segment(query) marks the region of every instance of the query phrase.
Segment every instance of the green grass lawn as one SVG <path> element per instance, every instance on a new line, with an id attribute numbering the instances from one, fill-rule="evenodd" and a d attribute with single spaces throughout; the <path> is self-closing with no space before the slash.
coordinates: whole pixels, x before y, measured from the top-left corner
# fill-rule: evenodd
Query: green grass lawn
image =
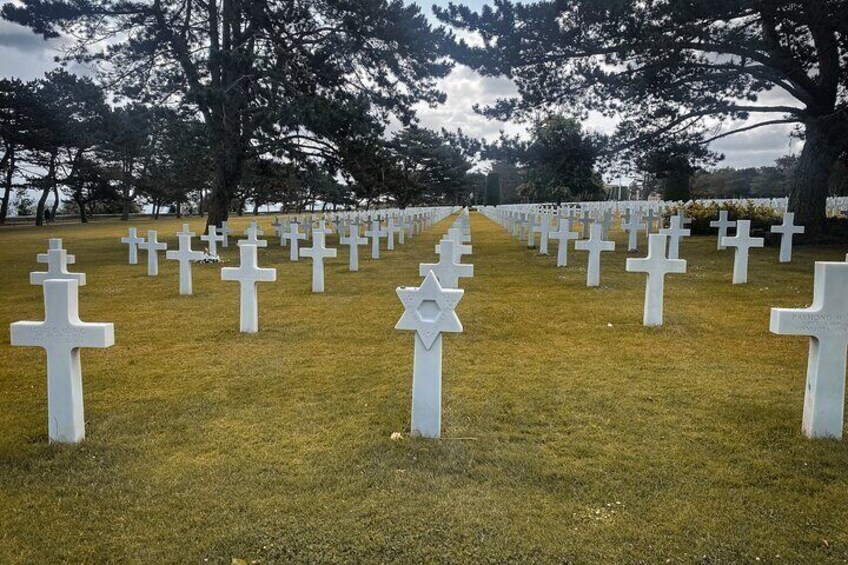
<path id="1" fill-rule="evenodd" d="M 259 286 L 260 334 L 238 334 L 238 284 L 221 281 L 218 266 L 194 266 L 194 297 L 179 297 L 177 263 L 161 259 L 159 278 L 147 278 L 144 253 L 138 266 L 127 266 L 124 222 L 0 231 L 0 563 L 197 562 L 489 562 L 843 562 L 848 559 L 848 445 L 839 441 L 806 441 L 800 432 L 808 340 L 769 334 L 769 307 L 801 307 L 811 303 L 813 261 L 844 259 L 843 247 L 797 248 L 792 265 L 778 265 L 776 249 L 753 249 L 748 286 L 731 286 L 732 252 L 717 252 L 714 237 L 684 239 L 680 255 L 689 261 L 689 272 L 666 278 L 665 327 L 641 327 L 644 275 L 625 273 L 626 239 L 618 232 L 618 251 L 603 254 L 601 288 L 585 288 L 585 253 L 570 251 L 571 267 L 556 269 L 554 257 L 539 257 L 482 216 L 472 215 L 475 273 L 457 310 L 466 332 L 445 337 L 443 440 L 389 440 L 409 427 L 413 334 L 392 329 L 403 311 L 394 288 L 419 283 L 418 263 L 434 261 L 433 247 L 450 219 L 375 262 L 362 246 L 360 273 L 348 273 L 346 247 L 327 266 L 325 295 L 310 293 L 310 263 L 289 263 L 287 247 L 260 250 L 260 265 L 278 267 L 278 281 Z M 63 237 L 89 282 L 80 292 L 80 316 L 87 322 L 115 322 L 116 346 L 82 352 L 87 439 L 79 446 L 52 446 L 47 443 L 45 354 L 41 349 L 9 347 L 8 323 L 43 317 L 41 288 L 27 284 L 47 237 Z M 154 226 L 172 248 L 180 220 L 136 221 L 141 233 Z M 236 247 L 225 250 L 230 267 L 238 263 Z M 193 231 L 202 232 L 203 219 L 192 219 Z M 232 221 L 241 233 L 249 218 Z"/>

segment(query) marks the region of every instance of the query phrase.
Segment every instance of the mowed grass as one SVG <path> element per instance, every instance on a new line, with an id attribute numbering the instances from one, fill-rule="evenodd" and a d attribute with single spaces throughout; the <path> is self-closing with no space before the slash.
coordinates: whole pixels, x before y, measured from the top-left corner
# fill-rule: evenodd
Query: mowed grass
<path id="1" fill-rule="evenodd" d="M 194 266 L 194 297 L 180 297 L 176 262 L 162 260 L 159 278 L 148 278 L 143 253 L 138 266 L 127 266 L 126 247 L 118 243 L 126 223 L 0 230 L 0 563 L 113 562 L 387 562 L 674 562 L 844 562 L 848 557 L 848 446 L 840 441 L 806 441 L 800 432 L 808 340 L 768 333 L 769 307 L 802 307 L 811 303 L 813 261 L 844 259 L 844 247 L 797 248 L 792 265 L 778 265 L 776 248 L 752 251 L 749 285 L 731 286 L 732 252 L 716 252 L 714 237 L 686 239 L 680 247 L 690 272 L 666 278 L 666 325 L 656 330 L 641 327 L 644 275 L 625 273 L 626 240 L 617 232 L 618 250 L 603 255 L 601 288 L 585 288 L 585 253 L 570 251 L 571 267 L 556 269 L 554 257 L 541 257 L 476 213 L 472 218 L 475 273 L 457 310 L 466 332 L 445 338 L 443 440 L 390 440 L 391 433 L 409 431 L 413 334 L 392 329 L 403 310 L 394 288 L 419 283 L 418 263 L 435 261 L 433 246 L 452 221 L 447 220 L 376 262 L 364 246 L 360 273 L 348 273 L 346 247 L 328 264 L 325 295 L 310 293 L 310 262 L 291 263 L 276 242 L 260 252 L 260 264 L 278 267 L 278 282 L 259 285 L 260 334 L 238 334 L 238 284 L 222 282 L 218 266 Z M 88 439 L 76 447 L 47 444 L 45 355 L 41 349 L 9 347 L 8 323 L 43 317 L 41 288 L 27 284 L 48 236 L 62 237 L 90 282 L 79 294 L 82 320 L 115 322 L 116 346 L 82 353 Z M 180 220 L 135 221 L 141 233 L 152 227 L 173 247 Z M 236 247 L 225 252 L 230 267 L 238 263 Z M 202 232 L 203 219 L 191 219 L 193 231 Z M 240 233 L 250 219 L 233 221 Z"/>

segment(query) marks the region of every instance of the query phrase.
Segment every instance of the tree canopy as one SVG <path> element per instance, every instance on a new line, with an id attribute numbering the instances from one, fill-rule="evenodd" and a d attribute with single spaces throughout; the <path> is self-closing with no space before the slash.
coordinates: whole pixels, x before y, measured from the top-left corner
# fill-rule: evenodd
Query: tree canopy
<path id="1" fill-rule="evenodd" d="M 2 17 L 27 26 L 45 37 L 77 38 L 69 48 L 66 57 L 95 64 L 104 80 L 135 101 L 176 104 L 201 115 L 214 170 L 209 222 L 216 223 L 225 220 L 242 178 L 247 160 L 270 153 L 284 159 L 323 159 L 333 155 L 356 129 L 378 133 L 392 115 L 405 124 L 414 119 L 413 105 L 418 102 L 434 104 L 444 100 L 434 81 L 446 75 L 452 65 L 443 55 L 445 36 L 441 30 L 432 28 L 418 7 L 398 0 L 299 0 L 277 3 L 224 0 L 87 1 L 27 0 L 3 6 Z"/>
<path id="2" fill-rule="evenodd" d="M 478 12 L 457 4 L 436 11 L 440 19 L 479 38 L 480 45 L 458 41 L 453 52 L 457 60 L 489 75 L 506 75 L 515 81 L 520 95 L 480 110 L 488 115 L 503 118 L 525 115 L 544 107 L 584 116 L 592 110 L 620 120 L 618 149 L 652 148 L 708 141 L 733 133 L 776 124 L 796 124 L 806 140 L 791 186 L 790 207 L 812 233 L 824 226 L 827 180 L 838 157 L 848 150 L 848 3 L 837 0 L 765 1 L 761 0 L 705 0 L 697 2 L 625 2 L 613 0 L 542 1 L 524 5 L 508 0 L 496 0 L 495 7 L 485 6 Z M 740 119 L 761 115 L 760 121 L 732 131 L 711 132 L 717 120 Z"/>
<path id="3" fill-rule="evenodd" d="M 517 188 L 519 196 L 526 202 L 560 202 L 570 200 L 594 200 L 604 197 L 602 180 L 597 167 L 598 161 L 608 141 L 606 137 L 596 133 L 585 132 L 578 121 L 560 114 L 550 114 L 535 119 L 529 129 L 529 140 L 502 135 L 496 143 L 487 145 L 483 155 L 497 161 L 508 161 L 521 168 L 523 181 Z"/>

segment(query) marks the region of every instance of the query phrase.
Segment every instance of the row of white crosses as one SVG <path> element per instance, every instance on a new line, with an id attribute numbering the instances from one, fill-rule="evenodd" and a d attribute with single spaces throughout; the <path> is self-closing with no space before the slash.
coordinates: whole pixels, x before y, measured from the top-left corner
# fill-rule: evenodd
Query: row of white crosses
<path id="1" fill-rule="evenodd" d="M 803 435 L 812 438 L 841 438 L 843 434 L 846 368 L 846 353 L 848 349 L 848 254 L 845 262 L 816 262 L 813 303 L 809 308 L 795 309 L 772 308 L 769 330 L 776 334 L 809 336 L 810 342 L 802 426 Z M 684 236 L 681 222 L 675 216 L 665 233 L 649 235 L 649 253 L 645 259 L 628 259 L 626 269 L 631 272 L 644 272 L 648 274 L 643 323 L 647 326 L 662 324 L 664 275 L 671 273 L 685 273 L 686 261 L 666 255 L 667 239 L 676 235 Z M 718 249 L 735 248 L 733 282 L 738 285 L 746 282 L 749 249 L 763 246 L 763 238 L 753 238 L 750 234 L 750 220 L 729 221 L 727 210 L 721 210 L 718 220 L 711 222 L 711 227 L 718 228 Z M 794 225 L 794 213 L 784 211 L 782 225 L 771 226 L 771 233 L 781 233 L 780 262 L 791 262 L 793 235 L 804 233 L 803 226 Z M 728 237 L 728 228 L 736 227 L 736 236 Z M 636 223 L 632 218 L 626 222 L 634 228 Z"/>
<path id="2" fill-rule="evenodd" d="M 236 242 L 240 252 L 240 267 L 221 269 L 221 279 L 227 281 L 236 281 L 240 283 L 240 332 L 253 333 L 258 332 L 258 283 L 276 281 L 276 269 L 261 268 L 258 263 L 258 248 L 268 247 L 268 241 L 261 238 L 265 233 L 254 219 L 245 230 L 245 238 Z M 299 232 L 299 221 L 289 221 L 285 232 L 283 223 L 276 219 L 274 226 L 282 241 L 287 239 L 290 243 L 292 261 L 304 257 L 312 260 L 312 292 L 321 293 L 325 291 L 325 259 L 337 257 L 337 250 L 326 246 L 326 237 L 330 232 L 324 219 L 316 221 L 310 218 L 307 225 L 312 226 L 312 247 L 303 248 L 298 245 L 299 241 L 306 239 L 306 235 Z M 196 234 L 190 231 L 188 224 L 183 224 L 182 231 L 177 233 L 179 248 L 175 251 L 166 251 L 166 258 L 179 262 L 180 295 L 191 295 L 193 291 L 191 265 L 205 257 L 206 253 L 192 250 L 192 239 Z M 120 240 L 130 246 L 130 264 L 137 263 L 137 248 L 148 252 L 148 276 L 158 276 L 158 251 L 167 250 L 167 244 L 158 241 L 156 230 L 149 230 L 147 239 L 138 238 L 136 228 L 130 228 L 128 236 Z M 392 216 L 388 216 L 388 229 L 381 229 L 381 219 L 375 213 L 372 217 L 373 246 L 371 255 L 379 259 L 379 238 L 389 234 L 389 250 L 394 248 L 394 234 L 399 233 Z M 350 271 L 358 271 L 358 246 L 368 242 L 359 237 L 359 220 L 349 221 L 350 236 L 341 238 L 341 243 L 351 246 Z M 450 208 L 429 208 L 422 211 L 404 213 L 403 217 L 415 218 L 424 226 L 450 214 Z M 208 243 L 208 253 L 217 257 L 217 244 L 227 245 L 226 233 L 230 232 L 229 227 L 221 231 L 210 224 L 207 234 L 200 239 Z M 344 230 L 345 223 L 340 220 L 335 223 L 337 229 Z M 406 241 L 401 234 L 400 241 Z"/>
<path id="3" fill-rule="evenodd" d="M 646 326 L 663 325 L 663 312 L 664 276 L 670 273 L 686 273 L 686 262 L 679 259 L 679 247 L 681 239 L 691 235 L 691 230 L 685 228 L 686 219 L 679 213 L 670 218 L 669 227 L 660 229 L 660 234 L 649 234 L 649 253 L 645 259 L 628 259 L 625 268 L 627 272 L 644 272 L 648 274 L 646 287 L 643 322 Z M 603 226 L 599 223 L 593 223 L 587 210 L 580 219 L 585 231 L 588 227 L 589 239 L 577 240 L 578 234 L 568 229 L 574 214 L 559 219 L 560 226 L 558 231 L 549 233 L 550 213 L 541 212 L 541 223 L 535 227 L 535 214 L 529 213 L 531 226 L 541 234 L 540 253 L 547 254 L 546 238 L 556 239 L 559 243 L 557 266 L 566 266 L 568 240 L 575 239 L 575 250 L 588 251 L 587 272 L 587 286 L 591 287 L 600 285 L 600 258 L 602 252 L 615 250 L 615 243 L 604 239 L 602 234 Z M 733 284 L 747 283 L 749 249 L 753 247 L 763 247 L 763 238 L 750 238 L 750 220 L 739 220 L 735 237 L 725 236 L 719 240 L 723 246 L 735 247 Z M 623 218 L 623 228 L 630 231 L 628 251 L 634 250 L 634 234 L 643 227 L 640 210 L 630 210 L 629 218 Z M 726 231 L 729 226 L 725 212 L 719 219 L 719 229 Z M 784 221 L 784 227 L 792 224 L 792 217 Z M 492 214 L 491 210 L 483 210 L 488 215 Z"/>
<path id="4" fill-rule="evenodd" d="M 544 211 L 539 214 L 529 213 L 517 216 L 508 214 L 502 216 L 496 208 L 480 208 L 481 212 L 501 225 L 520 239 L 526 227 L 528 246 L 535 247 L 534 234 L 538 233 L 540 237 L 539 250 L 540 254 L 548 254 L 548 241 L 553 240 L 558 243 L 557 266 L 564 267 L 568 265 L 568 241 L 575 240 L 574 249 L 588 252 L 587 286 L 598 286 L 600 282 L 600 260 L 602 252 L 615 250 L 615 243 L 604 239 L 604 222 L 595 222 L 587 211 L 580 220 L 587 238 L 581 241 L 579 232 L 571 231 L 574 219 L 573 213 L 558 216 L 558 230 L 551 231 L 552 213 Z"/>
<path id="5" fill-rule="evenodd" d="M 460 215 L 452 227 L 436 247 L 436 251 L 439 255 L 439 262 L 434 264 L 421 264 L 419 274 L 425 278 L 420 287 L 401 287 L 396 290 L 405 310 L 395 329 L 415 331 L 413 366 L 412 408 L 410 432 L 413 436 L 434 439 L 441 437 L 442 375 L 442 334 L 463 332 L 463 327 L 454 310 L 465 293 L 459 287 L 459 278 L 473 277 L 473 265 L 461 264 L 462 255 L 471 254 L 469 217 L 467 208 Z"/>
<path id="6" fill-rule="evenodd" d="M 48 252 L 37 256 L 37 262 L 47 263 L 47 272 L 34 272 L 30 274 L 30 284 L 42 286 L 45 312 L 44 321 L 21 321 L 10 324 L 10 345 L 38 347 L 45 349 L 47 358 L 48 436 L 50 442 L 65 443 L 76 443 L 85 438 L 85 426 L 80 349 L 84 347 L 104 348 L 114 345 L 114 328 L 112 323 L 83 323 L 79 317 L 79 287 L 86 284 L 85 274 L 68 272 L 67 265 L 75 262 L 75 258 L 62 249 L 62 239 L 50 239 Z"/>
<path id="7" fill-rule="evenodd" d="M 645 326 L 657 326 L 663 324 L 664 281 L 665 275 L 671 273 L 685 273 L 687 262 L 671 255 L 666 256 L 666 249 L 669 241 L 673 240 L 675 244 L 673 252 L 677 255 L 679 248 L 679 238 L 689 235 L 689 230 L 682 228 L 683 219 L 680 215 L 672 218 L 670 227 L 659 234 L 650 234 L 648 256 L 643 259 L 626 259 L 626 270 L 630 272 L 643 272 L 647 274 L 643 321 Z M 589 239 L 578 240 L 578 232 L 570 232 L 571 217 L 560 217 L 558 231 L 550 233 L 550 238 L 559 241 L 557 266 L 567 266 L 568 241 L 575 239 L 575 250 L 588 251 L 587 276 L 587 286 L 591 287 L 600 285 L 600 263 L 601 253 L 615 250 L 615 242 L 604 239 L 602 234 L 603 226 L 598 223 L 589 224 L 588 219 L 583 224 L 589 228 Z M 634 212 L 627 221 L 635 230 L 639 222 L 635 220 L 640 213 Z M 542 226 L 549 224 L 550 220 L 547 216 L 542 219 Z M 493 211 L 484 209 L 483 213 L 490 217 Z M 542 228 L 539 233 L 544 234 L 546 230 Z"/>
<path id="8" fill-rule="evenodd" d="M 45 320 L 41 322 L 18 322 L 11 325 L 11 345 L 44 347 L 48 356 L 48 407 L 49 437 L 52 442 L 77 443 L 85 437 L 81 369 L 79 354 L 80 347 L 107 347 L 114 344 L 113 324 L 88 324 L 81 321 L 78 314 L 78 288 L 86 283 L 85 274 L 68 272 L 68 265 L 75 263 L 75 257 L 63 250 L 61 239 L 50 239 L 47 253 L 38 255 L 36 261 L 47 264 L 47 272 L 31 272 L 30 279 L 32 285 L 42 285 L 44 289 Z M 240 242 L 241 266 L 237 269 L 222 269 L 223 280 L 236 280 L 241 283 L 240 328 L 246 332 L 256 332 L 258 327 L 256 286 L 259 282 L 276 280 L 276 270 L 258 268 L 256 256 L 258 228 L 254 225 L 248 228 L 248 243 Z M 191 263 L 202 258 L 204 253 L 191 250 L 191 239 L 194 235 L 185 224 L 178 234 L 179 250 L 167 252 L 166 257 L 180 263 L 180 294 L 192 294 Z M 158 276 L 158 251 L 167 250 L 167 245 L 158 241 L 156 230 L 150 230 L 146 239 L 138 237 L 136 228 L 130 228 L 128 235 L 120 240 L 129 245 L 129 264 L 138 264 L 138 248 L 148 252 L 148 275 Z M 313 249 L 303 250 L 305 256 L 312 256 L 319 274 L 313 277 L 313 291 L 323 290 L 323 257 L 335 255 L 323 247 L 322 233 Z M 220 234 L 212 228 L 203 240 L 209 242 L 210 253 L 216 254 L 216 242 L 226 245 L 229 228 L 225 226 Z"/>
<path id="9" fill-rule="evenodd" d="M 436 207 L 398 212 L 350 213 L 334 215 L 331 221 L 335 226 L 343 244 L 350 245 L 352 249 L 368 242 L 359 236 L 359 222 L 370 223 L 371 228 L 364 233 L 372 243 L 371 255 L 373 259 L 380 259 L 380 240 L 386 237 L 388 250 L 395 249 L 395 241 L 401 244 L 405 243 L 407 231 L 411 237 L 445 216 Z M 277 218 L 273 223 L 275 234 L 279 236 L 281 246 L 290 245 L 290 261 L 297 261 L 302 257 L 309 257 L 310 253 L 302 254 L 299 242 L 310 239 L 317 230 L 328 236 L 332 231 L 326 227 L 326 220 L 313 217 L 281 221 Z M 166 244 L 158 242 L 155 230 L 149 231 L 147 240 L 138 236 L 135 228 L 130 228 L 128 236 L 120 241 L 129 245 L 129 264 L 137 264 L 137 249 L 148 251 L 148 275 L 158 276 L 158 252 L 168 249 Z M 222 227 L 208 226 L 208 233 L 201 236 L 201 240 L 207 243 L 208 255 L 217 256 L 217 243 L 227 248 L 230 229 L 224 221 Z M 265 234 L 254 219 L 245 231 L 246 239 L 238 241 L 238 245 L 248 244 L 263 247 L 268 247 L 268 241 L 260 238 Z M 352 254 L 350 263 L 351 271 L 358 271 L 358 248 Z M 301 225 L 306 225 L 306 232 L 300 232 Z M 347 228 L 351 236 L 343 235 Z M 188 227 L 184 225 L 183 232 L 188 232 Z"/>
<path id="10" fill-rule="evenodd" d="M 63 248 L 61 238 L 49 239 L 47 253 L 37 254 L 37 262 L 48 265 L 46 271 L 30 273 L 30 284 L 42 286 L 45 312 L 44 321 L 21 321 L 10 324 L 10 345 L 38 347 L 45 349 L 47 357 L 48 436 L 52 443 L 78 443 L 85 438 L 85 426 L 80 349 L 86 347 L 106 348 L 114 345 L 114 326 L 110 323 L 85 323 L 79 319 L 79 287 L 86 284 L 85 274 L 69 272 L 68 266 L 77 260 Z M 276 281 L 276 270 L 257 266 L 257 236 L 262 234 L 255 224 L 250 227 L 247 242 L 239 242 L 241 265 L 237 268 L 222 268 L 222 279 L 240 282 L 240 328 L 242 332 L 256 332 L 258 328 L 257 283 Z M 184 223 L 182 231 L 178 233 L 179 247 L 177 251 L 168 251 L 166 257 L 180 263 L 180 294 L 191 294 L 192 284 L 190 264 L 205 255 L 191 249 L 191 239 L 194 235 Z M 129 244 L 129 264 L 138 264 L 138 249 L 148 251 L 148 275 L 158 275 L 158 251 L 167 250 L 167 244 L 158 242 L 156 230 L 149 230 L 147 239 L 138 237 L 136 228 L 130 228 L 127 236 L 121 239 L 122 243 Z M 323 246 L 324 232 L 317 230 L 313 248 L 303 250 L 303 255 L 312 257 L 314 262 L 313 291 L 323 290 L 323 257 L 334 256 L 335 250 L 328 250 Z M 215 255 L 219 241 L 226 247 L 229 228 L 225 226 L 221 233 L 211 228 L 208 236 L 201 238 L 209 243 L 209 252 Z"/>
<path id="11" fill-rule="evenodd" d="M 532 226 L 527 238 L 529 247 L 535 247 L 535 242 L 532 238 L 533 233 L 540 233 L 539 253 L 544 255 L 548 253 L 547 239 L 558 241 L 557 267 L 567 266 L 567 247 L 569 239 L 579 239 L 579 234 L 571 231 L 570 227 L 577 219 L 574 208 L 560 209 L 558 214 L 559 226 L 558 231 L 550 231 L 551 218 L 555 212 L 542 207 L 542 212 L 517 212 L 498 208 L 493 212 L 484 208 L 482 211 L 521 239 L 524 225 Z M 721 210 L 718 219 L 709 224 L 718 229 L 717 249 L 722 250 L 730 247 L 734 249 L 733 284 L 747 284 L 748 262 L 750 249 L 764 246 L 764 239 L 750 236 L 750 220 L 729 221 L 727 210 Z M 590 251 L 589 271 L 593 272 L 587 282 L 589 286 L 597 285 L 599 278 L 598 264 L 591 250 L 603 247 L 599 242 L 605 238 L 607 219 L 611 214 L 608 208 L 603 214 L 604 220 L 597 223 L 589 210 L 585 210 L 580 218 L 584 237 L 592 237 L 591 230 L 594 225 L 601 225 L 600 235 L 595 237 L 596 243 L 590 244 L 575 242 L 575 248 Z M 622 216 L 622 230 L 628 233 L 628 252 L 638 251 L 638 233 L 644 229 L 650 235 L 653 229 L 652 208 L 648 209 L 649 214 L 648 221 L 644 223 L 641 207 L 626 207 Z M 679 212 L 669 218 L 669 227 L 660 227 L 659 232 L 668 236 L 668 259 L 679 259 L 681 239 L 691 236 L 691 230 L 685 227 L 690 220 Z M 783 263 L 791 262 L 793 235 L 804 233 L 804 227 L 795 225 L 793 212 L 784 212 L 782 225 L 771 226 L 771 233 L 781 233 L 781 240 L 779 260 Z M 728 228 L 737 227 L 734 237 L 728 236 Z"/>

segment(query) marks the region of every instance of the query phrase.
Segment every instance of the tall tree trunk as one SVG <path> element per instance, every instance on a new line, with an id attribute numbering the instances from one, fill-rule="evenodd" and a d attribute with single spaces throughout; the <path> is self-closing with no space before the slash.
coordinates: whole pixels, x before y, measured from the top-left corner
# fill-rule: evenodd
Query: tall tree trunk
<path id="1" fill-rule="evenodd" d="M 47 198 L 55 184 L 56 163 L 57 153 L 55 152 L 51 152 L 48 167 L 48 172 L 44 179 L 44 185 L 37 205 L 36 212 L 35 225 L 40 226 L 44 225 L 44 215 Z"/>
<path id="2" fill-rule="evenodd" d="M 224 118 L 213 114 L 213 120 L 221 122 L 209 124 L 213 158 L 216 164 L 214 183 L 208 203 L 208 212 L 207 225 L 221 226 L 221 222 L 228 220 L 231 201 L 241 180 L 244 160 L 244 149 L 241 144 L 239 132 L 227 131 L 235 126 L 226 123 Z M 240 216 L 243 209 L 243 201 L 238 210 Z"/>
<path id="3" fill-rule="evenodd" d="M 6 172 L 4 182 L 4 191 L 2 199 L 2 204 L 0 204 L 0 224 L 5 224 L 7 218 L 12 188 L 15 165 L 15 151 L 14 146 L 10 146 L 6 151 L 5 160 Z"/>
<path id="4" fill-rule="evenodd" d="M 42 192 L 39 198 L 36 208 L 35 226 L 42 226 L 44 223 L 44 214 L 47 197 L 49 194 L 49 187 L 43 187 Z"/>
<path id="5" fill-rule="evenodd" d="M 122 202 L 121 221 L 128 221 L 132 202 L 131 193 L 131 189 L 128 182 L 125 179 L 122 183 Z"/>
<path id="6" fill-rule="evenodd" d="M 82 196 L 81 189 L 74 199 L 79 209 L 79 214 L 80 222 L 84 224 L 88 222 L 87 212 L 85 208 L 85 202 Z"/>
<path id="7" fill-rule="evenodd" d="M 54 200 L 52 206 L 51 213 L 52 221 L 56 221 L 60 200 L 58 189 L 57 185 L 55 183 L 52 191 L 54 196 Z"/>
<path id="8" fill-rule="evenodd" d="M 795 222 L 806 227 L 802 237 L 803 241 L 817 241 L 824 233 L 826 217 L 826 205 L 828 194 L 828 181 L 837 160 L 842 153 L 848 149 L 848 119 L 840 119 L 833 115 L 808 120 L 805 124 L 806 128 L 805 144 L 790 184 L 789 210 L 795 213 Z"/>

